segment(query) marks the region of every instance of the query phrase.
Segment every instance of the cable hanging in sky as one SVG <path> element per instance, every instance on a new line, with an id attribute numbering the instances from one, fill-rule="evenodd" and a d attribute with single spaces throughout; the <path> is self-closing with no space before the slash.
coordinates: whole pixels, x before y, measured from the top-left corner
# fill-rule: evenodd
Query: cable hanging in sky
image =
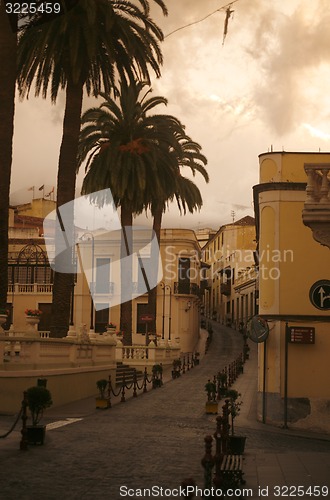
<path id="1" fill-rule="evenodd" d="M 223 41 L 222 45 L 223 45 L 228 31 L 228 25 L 229 19 L 234 11 L 231 8 L 232 5 L 238 1 L 239 0 L 234 0 L 229 3 L 220 7 L 213 12 L 201 19 L 185 25 L 176 29 L 164 36 L 164 38 L 166 38 L 175 33 L 181 30 L 194 25 L 202 22 L 213 15 L 217 13 L 225 10 L 226 11 L 226 15 L 225 19 L 223 37 Z"/>

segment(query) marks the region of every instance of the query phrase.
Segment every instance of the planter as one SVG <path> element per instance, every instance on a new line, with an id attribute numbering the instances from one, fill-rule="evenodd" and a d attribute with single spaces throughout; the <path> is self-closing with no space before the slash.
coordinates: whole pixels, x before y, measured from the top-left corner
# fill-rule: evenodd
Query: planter
<path id="1" fill-rule="evenodd" d="M 5 322 L 6 324 L 7 319 L 7 315 L 5 314 L 0 314 L 0 334 L 5 333 L 5 331 L 2 326 Z"/>
<path id="2" fill-rule="evenodd" d="M 205 405 L 205 413 L 208 414 L 217 414 L 218 412 L 218 402 L 216 401 L 207 401 Z"/>
<path id="3" fill-rule="evenodd" d="M 26 435 L 28 443 L 28 444 L 33 445 L 43 445 L 44 443 L 46 430 L 46 426 L 44 425 L 37 425 L 35 426 L 31 425 L 27 425 L 26 428 Z"/>
<path id="4" fill-rule="evenodd" d="M 108 409 L 110 406 L 110 401 L 108 399 L 104 398 L 96 398 L 95 402 L 96 404 L 96 409 Z"/>
<path id="5" fill-rule="evenodd" d="M 40 317 L 38 316 L 26 316 L 27 331 L 26 332 L 28 337 L 39 337 L 38 331 L 36 329 L 36 325 L 38 325 L 40 321 Z"/>
<path id="6" fill-rule="evenodd" d="M 240 436 L 232 435 L 234 436 L 229 436 L 228 443 L 230 454 L 236 455 L 240 455 L 244 453 L 245 448 L 246 436 Z"/>
<path id="7" fill-rule="evenodd" d="M 153 388 L 161 387 L 162 385 L 162 380 L 159 378 L 154 378 L 152 382 Z"/>

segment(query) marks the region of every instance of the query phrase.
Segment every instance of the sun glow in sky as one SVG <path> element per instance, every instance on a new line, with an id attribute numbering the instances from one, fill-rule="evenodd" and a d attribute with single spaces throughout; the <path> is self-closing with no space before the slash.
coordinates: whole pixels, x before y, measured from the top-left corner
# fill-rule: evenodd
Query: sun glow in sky
<path id="1" fill-rule="evenodd" d="M 186 26 L 225 6 L 226 2 L 215 0 L 166 0 L 170 16 L 163 18 L 158 7 L 152 5 L 152 14 L 162 28 L 165 35 L 180 27 L 186 27 L 166 37 L 162 45 L 164 60 L 161 78 L 152 82 L 153 94 L 165 96 L 170 101 L 166 109 L 160 107 L 158 112 L 176 115 L 186 126 L 187 133 L 196 141 L 200 143 L 207 158 L 210 182 L 207 186 L 197 175 L 194 179 L 202 191 L 204 205 L 200 213 L 180 218 L 174 204 L 164 219 L 166 226 L 193 227 L 218 226 L 231 221 L 231 211 L 236 209 L 236 219 L 252 213 L 252 186 L 258 182 L 258 155 L 269 150 L 302 151 L 330 151 L 330 94 L 328 90 L 330 81 L 330 2 L 326 0 L 237 0 L 231 7 L 234 11 L 228 23 L 228 32 L 223 45 L 225 9 L 217 12 L 200 23 Z M 25 194 L 25 202 L 32 195 L 26 189 L 32 185 L 56 186 L 56 175 L 63 116 L 64 96 L 61 94 L 55 106 L 40 98 L 16 103 L 14 155 L 12 190 Z M 84 110 L 91 106 L 92 100 L 85 99 Z M 79 178 L 80 185 L 83 172 Z"/>

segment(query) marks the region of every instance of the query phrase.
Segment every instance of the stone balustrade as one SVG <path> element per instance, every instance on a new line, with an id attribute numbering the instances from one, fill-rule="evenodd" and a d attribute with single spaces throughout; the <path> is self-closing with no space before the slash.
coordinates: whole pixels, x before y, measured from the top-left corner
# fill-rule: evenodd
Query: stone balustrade
<path id="1" fill-rule="evenodd" d="M 307 175 L 306 199 L 303 211 L 303 223 L 312 230 L 314 239 L 323 245 L 330 247 L 330 164 L 313 164 L 305 163 L 304 168 Z"/>
<path id="2" fill-rule="evenodd" d="M 121 361 L 126 364 L 138 367 L 141 366 L 147 366 L 160 363 L 164 365 L 168 364 L 172 364 L 173 360 L 180 357 L 180 348 L 179 344 L 175 345 L 157 346 L 153 342 L 146 346 L 130 346 L 116 345 L 116 360 Z"/>
<path id="3" fill-rule="evenodd" d="M 17 336 L 17 331 L 14 337 L 0 336 L 0 371 L 17 370 L 33 370 L 63 368 L 67 368 L 108 365 L 115 366 L 115 351 L 113 342 L 109 343 L 104 342 L 84 343 L 66 338 L 65 339 L 45 338 L 33 338 Z"/>

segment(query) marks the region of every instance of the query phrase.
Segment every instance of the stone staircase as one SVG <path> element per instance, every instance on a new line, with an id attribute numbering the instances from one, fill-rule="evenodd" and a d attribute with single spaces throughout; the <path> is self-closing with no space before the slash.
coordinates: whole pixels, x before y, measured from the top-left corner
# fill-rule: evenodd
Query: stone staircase
<path id="1" fill-rule="evenodd" d="M 121 362 L 117 362 L 116 373 L 116 377 L 115 382 L 116 386 L 119 386 L 123 384 L 123 380 L 125 377 L 125 383 L 128 384 L 132 383 L 135 369 L 132 367 L 125 364 Z M 143 378 L 144 373 L 140 370 L 136 370 L 137 379 L 139 380 Z"/>

